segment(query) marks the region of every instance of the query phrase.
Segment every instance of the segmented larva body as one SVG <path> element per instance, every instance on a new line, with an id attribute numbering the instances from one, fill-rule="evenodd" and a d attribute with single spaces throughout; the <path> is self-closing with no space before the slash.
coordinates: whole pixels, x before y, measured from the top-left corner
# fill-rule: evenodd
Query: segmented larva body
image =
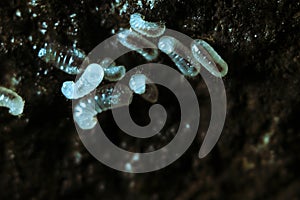
<path id="1" fill-rule="evenodd" d="M 24 107 L 25 102 L 23 100 L 18 94 L 11 90 L 3 87 L 0 87 L 0 107 L 5 107 L 9 109 L 9 113 L 15 116 L 19 115 L 23 113 Z"/>
<path id="2" fill-rule="evenodd" d="M 62 87 L 61 90 L 65 97 L 69 99 L 77 99 L 82 97 L 88 94 L 97 88 L 103 79 L 104 75 L 104 71 L 102 67 L 98 64 L 94 63 L 89 65 L 88 65 L 84 72 L 79 79 L 78 79 L 75 84 L 73 81 L 68 81 L 64 82 Z"/>
<path id="3" fill-rule="evenodd" d="M 129 82 L 129 86 L 132 91 L 137 94 L 144 94 L 146 90 L 146 83 L 147 77 L 143 74 L 135 74 L 133 75 L 132 75 Z"/>
<path id="4" fill-rule="evenodd" d="M 132 92 L 129 88 L 128 86 L 121 84 L 116 85 L 112 83 L 106 85 L 104 85 L 98 89 L 97 88 L 95 100 L 101 111 L 105 111 L 111 109 L 123 106 L 128 105 L 131 103 L 132 99 Z"/>
<path id="5" fill-rule="evenodd" d="M 96 116 L 98 112 L 96 110 L 96 104 L 94 100 L 90 97 L 91 98 L 86 98 L 80 99 L 76 106 L 75 104 L 73 116 L 74 120 L 78 125 L 81 129 L 86 130 L 94 128 L 97 123 L 97 119 Z"/>
<path id="6" fill-rule="evenodd" d="M 97 89 L 95 97 L 87 97 L 79 100 L 78 104 L 74 108 L 74 119 L 81 129 L 88 130 L 86 129 L 91 129 L 96 125 L 97 121 L 96 117 L 97 113 L 100 113 L 107 110 L 123 106 L 129 106 L 132 100 L 132 93 L 130 89 L 126 85 L 118 84 L 117 86 L 114 84 L 107 84 Z"/>
<path id="7" fill-rule="evenodd" d="M 192 55 L 191 51 L 186 47 L 179 41 L 173 37 L 169 36 L 164 36 L 162 37 L 161 37 L 158 43 L 158 48 L 169 56 L 178 68 L 181 71 L 183 75 L 188 76 L 196 76 L 200 71 L 201 66 L 195 59 Z"/>
<path id="8" fill-rule="evenodd" d="M 192 42 L 191 46 L 191 50 L 193 55 L 198 62 L 203 66 L 212 74 L 217 77 L 222 77 L 226 75 L 228 71 L 228 66 L 227 64 L 221 57 L 209 44 L 202 40 L 198 39 Z M 218 69 L 217 66 L 218 64 L 222 69 L 221 73 Z"/>
<path id="9" fill-rule="evenodd" d="M 116 66 L 116 63 L 110 58 L 104 58 L 100 63 L 101 67 L 103 67 L 104 71 L 104 79 L 111 81 L 118 81 L 122 79 L 125 76 L 126 72 L 126 68 L 123 66 Z"/>
<path id="10" fill-rule="evenodd" d="M 157 58 L 158 54 L 158 51 L 155 44 L 138 34 L 130 30 L 126 30 L 118 34 L 118 39 L 121 44 L 126 47 L 137 52 L 143 56 L 146 60 L 151 61 Z M 147 50 L 142 48 L 146 46 L 147 48 L 148 46 Z"/>
<path id="11" fill-rule="evenodd" d="M 142 15 L 138 13 L 135 13 L 130 16 L 130 25 L 132 29 L 141 34 L 148 37 L 158 37 L 162 35 L 165 31 L 166 27 L 165 28 L 165 24 L 158 22 L 151 22 L 145 21 L 143 16 Z"/>
<path id="12" fill-rule="evenodd" d="M 55 43 L 45 43 L 43 47 L 39 50 L 38 57 L 39 57 L 45 62 L 51 64 L 57 68 L 69 74 L 74 75 L 81 73 L 80 66 L 82 63 L 86 56 L 83 50 L 77 48 L 60 46 L 59 44 Z"/>
<path id="13" fill-rule="evenodd" d="M 143 74 L 136 74 L 132 75 L 129 81 L 129 86 L 132 91 L 137 94 L 138 94 L 147 101 L 151 103 L 156 103 L 159 95 L 157 86 L 147 77 Z"/>

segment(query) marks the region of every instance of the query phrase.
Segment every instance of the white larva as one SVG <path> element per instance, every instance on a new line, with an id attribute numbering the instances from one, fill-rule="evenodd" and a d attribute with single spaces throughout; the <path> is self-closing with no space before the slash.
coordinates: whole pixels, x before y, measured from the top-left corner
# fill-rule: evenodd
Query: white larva
<path id="1" fill-rule="evenodd" d="M 112 83 L 105 85 L 96 90 L 96 98 L 95 100 L 101 111 L 104 111 L 115 108 L 130 104 L 132 100 L 132 92 L 129 88 L 128 86 L 121 84 L 116 85 Z"/>
<path id="2" fill-rule="evenodd" d="M 125 76 L 126 72 L 126 68 L 123 66 L 117 66 L 115 62 L 110 58 L 106 57 L 108 58 L 104 58 L 100 63 L 101 67 L 103 67 L 104 71 L 104 79 L 111 81 L 118 81 L 120 80 Z"/>
<path id="3" fill-rule="evenodd" d="M 132 93 L 130 89 L 125 85 L 119 84 L 116 87 L 115 84 L 108 84 L 101 87 L 96 90 L 96 95 L 93 97 L 89 96 L 79 100 L 79 102 L 75 105 L 74 110 L 73 116 L 75 121 L 81 129 L 86 130 L 94 128 L 97 122 L 97 118 L 96 117 L 97 113 L 100 113 L 107 110 L 112 109 L 123 106 L 129 106 L 132 100 Z"/>
<path id="4" fill-rule="evenodd" d="M 143 74 L 134 74 L 136 75 L 132 75 L 130 79 L 129 84 L 130 89 L 134 91 L 134 93 L 139 94 L 144 94 L 146 90 L 146 83 L 147 77 Z"/>
<path id="5" fill-rule="evenodd" d="M 82 97 L 88 94 L 94 90 L 96 88 L 97 88 L 103 79 L 104 75 L 104 71 L 102 67 L 98 64 L 95 63 L 88 65 L 84 72 L 81 76 L 77 81 L 75 84 L 73 81 L 68 81 L 64 82 L 62 87 L 61 90 L 65 97 L 69 99 L 77 99 Z"/>
<path id="6" fill-rule="evenodd" d="M 191 50 L 193 55 L 198 62 L 203 66 L 212 74 L 217 77 L 222 77 L 226 75 L 228 71 L 228 66 L 227 64 L 221 57 L 209 44 L 202 40 L 198 39 L 192 42 L 191 46 Z M 221 73 L 218 69 L 217 66 L 218 64 L 222 69 Z"/>
<path id="7" fill-rule="evenodd" d="M 73 117 L 75 121 L 81 129 L 86 130 L 91 129 L 96 126 L 97 121 L 97 117 L 96 119 L 97 112 L 95 108 L 95 104 L 92 104 L 90 99 L 84 98 L 85 99 L 80 99 L 79 103 L 74 107 L 74 112 Z"/>
<path id="8" fill-rule="evenodd" d="M 143 74 L 135 74 L 133 75 L 132 75 L 129 81 L 129 86 L 132 91 L 137 94 L 141 95 L 142 98 L 151 103 L 156 103 L 158 99 L 159 94 L 157 86 L 147 77 Z"/>
<path id="9" fill-rule="evenodd" d="M 158 22 L 151 22 L 145 21 L 143 16 L 142 15 L 138 13 L 135 13 L 130 16 L 130 25 L 133 30 L 145 36 L 150 37 L 158 37 L 164 34 L 165 30 L 166 29 L 165 24 Z"/>
<path id="10" fill-rule="evenodd" d="M 60 45 L 56 43 L 45 43 L 43 47 L 39 50 L 38 57 L 39 57 L 45 62 L 51 64 L 57 68 L 69 74 L 74 75 L 78 74 L 81 72 L 80 67 L 81 63 L 82 63 L 86 56 L 83 50 L 77 48 L 71 47 L 65 47 Z"/>
<path id="11" fill-rule="evenodd" d="M 158 47 L 160 50 L 168 55 L 176 65 L 183 75 L 192 77 L 197 75 L 200 71 L 201 66 L 195 59 L 192 54 L 190 50 L 186 47 L 179 41 L 173 37 L 169 36 L 164 36 L 162 37 L 161 37 L 158 43 Z"/>
<path id="12" fill-rule="evenodd" d="M 9 113 L 12 115 L 17 116 L 23 113 L 25 101 L 23 101 L 22 96 L 21 98 L 18 94 L 11 90 L 0 86 L 0 107 L 5 107 L 9 109 Z"/>
<path id="13" fill-rule="evenodd" d="M 118 39 L 119 42 L 124 46 L 128 48 L 137 52 L 143 56 L 146 60 L 151 61 L 157 58 L 158 54 L 157 46 L 150 41 L 138 34 L 130 30 L 125 30 L 123 31 L 117 35 Z M 142 48 L 147 47 L 147 50 Z"/>

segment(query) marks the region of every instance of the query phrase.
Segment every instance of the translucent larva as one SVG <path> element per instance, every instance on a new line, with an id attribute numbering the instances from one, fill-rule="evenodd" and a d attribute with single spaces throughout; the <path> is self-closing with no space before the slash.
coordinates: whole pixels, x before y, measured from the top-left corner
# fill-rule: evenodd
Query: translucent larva
<path id="1" fill-rule="evenodd" d="M 165 31 L 166 27 L 165 28 L 165 24 L 159 22 L 155 23 L 156 22 L 151 22 L 145 21 L 143 16 L 142 15 L 138 13 L 135 13 L 130 16 L 130 25 L 132 29 L 141 34 L 148 37 L 158 37 L 162 35 Z"/>
<path id="2" fill-rule="evenodd" d="M 108 68 L 104 68 L 105 78 L 107 80 L 112 81 L 116 81 L 120 80 L 125 76 L 126 72 L 126 68 L 123 66 L 109 66 Z"/>
<path id="3" fill-rule="evenodd" d="M 93 63 L 93 64 L 88 65 L 84 72 L 79 79 L 78 79 L 75 84 L 73 81 L 68 81 L 64 82 L 62 87 L 61 90 L 65 97 L 69 99 L 77 99 L 82 97 L 88 94 L 94 90 L 100 84 L 103 79 L 104 75 L 104 71 L 102 67 L 98 64 Z"/>
<path id="4" fill-rule="evenodd" d="M 104 70 L 104 79 L 111 81 L 118 81 L 122 79 L 125 76 L 126 72 L 126 68 L 123 66 L 116 66 L 115 62 L 110 58 L 104 58 L 100 63 Z"/>
<path id="5" fill-rule="evenodd" d="M 192 53 L 196 60 L 204 66 L 209 72 L 215 76 L 220 77 L 222 77 L 226 75 L 228 71 L 228 66 L 227 64 L 221 57 L 209 44 L 202 40 L 198 39 L 194 41 L 193 41 L 191 45 L 191 47 Z M 218 64 L 222 69 L 221 73 L 218 69 L 217 66 Z"/>
<path id="6" fill-rule="evenodd" d="M 132 75 L 129 81 L 129 86 L 132 91 L 137 94 L 139 94 L 147 101 L 151 103 L 156 103 L 158 99 L 159 94 L 157 86 L 154 84 L 153 84 L 151 80 L 143 74 L 134 74 L 136 75 Z"/>
<path id="7" fill-rule="evenodd" d="M 143 56 L 146 60 L 151 61 L 157 58 L 158 54 L 157 46 L 150 41 L 138 34 L 130 30 L 126 30 L 118 34 L 118 41 L 124 46 L 128 48 L 137 52 Z M 142 48 L 146 47 L 144 46 L 148 47 L 147 50 Z"/>
<path id="8" fill-rule="evenodd" d="M 108 57 L 104 58 L 103 59 L 98 61 L 100 65 L 104 68 L 106 68 L 110 66 L 116 65 L 116 64 L 113 59 L 112 59 Z"/>
<path id="9" fill-rule="evenodd" d="M 196 61 L 191 52 L 188 48 L 184 46 L 181 42 L 174 38 L 170 36 L 164 36 L 162 37 L 161 37 L 158 43 L 158 47 L 160 50 L 168 55 L 176 65 L 183 75 L 188 76 L 196 76 L 200 71 L 201 65 Z"/>
<path id="10" fill-rule="evenodd" d="M 139 94 L 144 94 L 146 90 L 146 83 L 147 77 L 145 75 L 141 74 L 134 74 L 136 75 L 132 75 L 130 79 L 129 84 L 130 89 L 134 91 L 134 93 Z"/>
<path id="11" fill-rule="evenodd" d="M 98 112 L 96 111 L 95 106 L 94 99 L 90 98 L 86 98 L 80 99 L 77 105 L 75 105 L 74 110 L 73 116 L 74 120 L 78 125 L 81 129 L 86 130 L 91 129 L 96 126 L 97 120 L 96 116 Z"/>
<path id="12" fill-rule="evenodd" d="M 60 46 L 59 44 L 55 43 L 45 43 L 43 47 L 39 50 L 38 57 L 39 57 L 45 62 L 51 64 L 57 68 L 69 74 L 74 75 L 78 74 L 81 72 L 80 67 L 81 63 L 82 63 L 86 56 L 83 50 L 77 48 Z"/>
<path id="13" fill-rule="evenodd" d="M 151 103 L 156 103 L 158 99 L 159 95 L 158 89 L 156 85 L 152 83 L 147 83 L 146 85 L 146 89 L 145 93 L 141 94 L 142 98 L 143 98 L 147 101 Z"/>
<path id="14" fill-rule="evenodd" d="M 98 89 L 97 88 L 95 100 L 97 105 L 101 111 L 105 111 L 110 109 L 128 105 L 131 103 L 132 99 L 132 92 L 129 88 L 128 86 L 121 84 L 116 85 L 112 83 L 103 86 Z"/>
<path id="15" fill-rule="evenodd" d="M 19 115 L 23 113 L 24 107 L 25 102 L 23 100 L 18 94 L 11 90 L 3 87 L 0 87 L 0 107 L 5 107 L 9 109 L 9 113 L 15 116 Z"/>
<path id="16" fill-rule="evenodd" d="M 107 110 L 123 106 L 129 106 L 132 100 L 132 93 L 130 89 L 126 85 L 118 84 L 119 85 L 112 84 L 108 84 L 103 86 L 96 90 L 96 95 L 93 97 L 86 97 L 82 99 L 75 105 L 74 110 L 74 119 L 81 129 L 92 129 L 96 125 L 97 121 L 96 117 L 97 113 L 100 113 Z"/>

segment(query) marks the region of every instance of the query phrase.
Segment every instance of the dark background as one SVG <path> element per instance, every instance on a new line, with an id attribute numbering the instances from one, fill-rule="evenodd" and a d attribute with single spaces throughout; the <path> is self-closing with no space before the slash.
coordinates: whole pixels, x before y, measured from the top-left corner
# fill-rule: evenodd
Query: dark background
<path id="1" fill-rule="evenodd" d="M 24 114 L 20 117 L 11 116 L 4 107 L 0 109 L 0 199 L 81 199 L 179 199 L 300 199 L 299 167 L 300 155 L 299 113 L 300 109 L 299 93 L 300 57 L 300 2 L 284 0 L 273 1 L 253 0 L 240 1 L 168 0 L 156 0 L 152 10 L 143 0 L 143 8 L 137 6 L 135 2 L 130 0 L 121 2 L 93 0 L 82 1 L 76 0 L 52 0 L 48 1 L 36 0 L 36 6 L 29 0 L 0 0 L 0 85 L 16 91 L 26 101 Z M 79 140 L 72 117 L 71 101 L 67 101 L 61 93 L 60 88 L 63 81 L 75 79 L 71 76 L 38 59 L 37 52 L 45 42 L 56 42 L 70 47 L 76 39 L 79 47 L 88 53 L 98 44 L 122 28 L 129 28 L 129 15 L 135 12 L 143 13 L 148 21 L 165 21 L 167 27 L 181 32 L 193 38 L 203 39 L 210 43 L 228 64 L 229 72 L 224 79 L 228 102 L 227 117 L 221 138 L 211 153 L 201 161 L 197 156 L 210 116 L 209 96 L 203 83 L 200 78 L 190 80 L 198 96 L 201 110 L 201 125 L 197 138 L 185 154 L 173 164 L 159 171 L 143 174 L 130 174 L 118 172 L 103 165 L 90 155 Z M 124 148 L 146 151 L 163 146 L 173 138 L 173 127 L 177 127 L 180 119 L 175 99 L 169 97 L 168 91 L 161 88 L 159 102 L 168 106 L 172 116 L 164 128 L 165 137 L 157 137 L 150 142 L 139 142 L 128 137 L 125 141 Z M 109 111 L 97 116 L 105 131 L 115 143 L 122 146 L 123 136 L 115 125 Z M 150 105 L 136 97 L 131 107 L 138 123 L 143 124 L 149 120 L 146 114 Z M 127 59 L 120 59 L 129 70 L 144 59 L 129 59 L 138 55 L 131 53 Z M 124 13 L 118 13 L 127 1 L 128 7 Z M 171 62 L 165 56 L 161 56 L 159 61 Z M 69 17 L 75 13 L 75 21 Z M 43 21 L 48 25 L 43 28 Z M 46 33 L 42 34 L 42 28 Z"/>

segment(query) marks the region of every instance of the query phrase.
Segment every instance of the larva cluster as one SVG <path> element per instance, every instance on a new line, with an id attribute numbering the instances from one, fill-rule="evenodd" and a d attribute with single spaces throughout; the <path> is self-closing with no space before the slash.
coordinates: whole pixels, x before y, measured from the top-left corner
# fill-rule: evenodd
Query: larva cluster
<path id="1" fill-rule="evenodd" d="M 166 29 L 165 25 L 161 23 L 148 22 L 144 20 L 141 14 L 135 13 L 130 16 L 130 22 L 131 30 L 125 30 L 117 34 L 117 39 L 123 46 L 140 54 L 148 61 L 152 61 L 158 57 L 158 49 L 168 55 L 179 69 L 183 75 L 192 77 L 198 75 L 202 65 L 212 74 L 219 77 L 223 76 L 227 73 L 228 67 L 224 60 L 219 56 L 209 44 L 201 40 L 195 40 L 191 45 L 189 49 L 175 38 L 170 36 L 162 36 Z M 97 89 L 95 96 L 88 96 L 79 100 L 74 109 L 74 119 L 81 129 L 93 129 L 97 122 L 96 114 L 107 110 L 122 106 L 128 106 L 132 100 L 132 92 L 138 94 L 151 103 L 155 103 L 158 99 L 158 91 L 157 86 L 149 81 L 147 77 L 143 74 L 136 74 L 131 76 L 129 83 L 129 87 L 121 84 L 111 84 L 104 85 Z M 103 68 L 102 72 L 96 72 L 97 69 L 89 70 L 89 66 L 77 83 L 72 82 L 68 82 L 63 85 L 62 91 L 67 98 L 79 98 L 84 96 L 100 84 L 99 79 L 103 78 L 109 81 L 118 81 L 125 76 L 126 70 L 124 66 L 116 66 L 116 63 L 110 58 L 105 58 L 97 63 Z M 46 46 L 42 52 L 40 53 L 46 62 L 51 62 L 63 70 L 61 63 L 68 64 L 63 66 L 73 66 L 67 57 L 60 58 L 55 50 L 51 50 L 56 48 Z M 150 38 L 160 37 L 157 46 L 148 39 Z M 220 65 L 223 70 L 219 72 L 215 64 Z M 73 56 L 76 54 L 70 54 Z"/>
<path id="2" fill-rule="evenodd" d="M 69 74 L 74 75 L 79 74 L 80 72 L 80 66 L 86 56 L 84 52 L 80 49 L 72 47 L 68 47 L 62 46 L 56 43 L 45 43 L 43 47 L 39 50 L 38 57 L 39 57 L 45 62 L 51 64 L 57 68 Z"/>
<path id="3" fill-rule="evenodd" d="M 169 36 L 163 36 L 159 41 L 158 48 L 169 56 L 176 65 L 181 72 L 186 76 L 196 76 L 200 71 L 201 66 L 203 66 L 213 75 L 218 77 L 222 77 L 226 75 L 228 70 L 228 67 L 226 63 L 209 44 L 202 40 L 195 40 L 191 45 L 190 49 L 186 48 L 184 45 L 174 38 Z M 149 22 L 144 20 L 144 16 L 138 13 L 135 13 L 130 16 L 130 23 L 131 29 L 144 36 L 149 37 L 159 37 L 164 34 L 166 28 L 164 24 L 162 23 Z M 133 45 L 136 40 L 133 37 L 134 41 L 129 39 L 126 45 L 122 44 L 127 47 L 140 53 L 148 60 L 151 60 L 145 56 L 145 52 L 142 50 L 137 50 L 132 46 L 137 47 L 138 45 Z M 218 71 L 217 65 L 222 68 L 221 72 Z"/>
<path id="4" fill-rule="evenodd" d="M 132 91 L 125 85 L 120 84 L 116 85 L 111 83 L 106 85 L 102 86 L 96 90 L 96 95 L 93 97 L 87 97 L 79 100 L 78 104 L 74 107 L 74 119 L 81 129 L 92 129 L 96 125 L 97 121 L 96 117 L 97 113 L 100 113 L 107 110 L 119 107 L 124 106 L 130 105 L 132 98 Z"/>
<path id="5" fill-rule="evenodd" d="M 12 115 L 16 116 L 22 114 L 24 109 L 24 105 L 25 103 L 22 98 L 18 94 L 11 90 L 0 86 L 0 107 L 5 107 L 9 109 L 9 113 Z"/>
<path id="6" fill-rule="evenodd" d="M 77 99 L 82 97 L 88 94 L 95 89 L 96 89 L 103 79 L 104 75 L 104 71 L 102 67 L 98 64 L 93 63 L 89 65 L 79 79 L 78 79 L 76 83 L 72 81 L 68 81 L 64 82 L 62 87 L 61 90 L 65 97 L 69 99 Z"/>

